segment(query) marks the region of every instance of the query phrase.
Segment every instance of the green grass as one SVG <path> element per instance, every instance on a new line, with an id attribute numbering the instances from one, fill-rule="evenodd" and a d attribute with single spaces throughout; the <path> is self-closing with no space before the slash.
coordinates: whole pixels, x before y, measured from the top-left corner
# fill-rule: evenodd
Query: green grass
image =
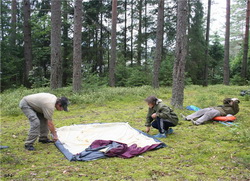
<path id="1" fill-rule="evenodd" d="M 143 100 L 149 95 L 155 95 L 162 99 L 168 105 L 170 105 L 171 93 L 171 87 L 155 90 L 147 86 L 135 88 L 108 88 L 104 87 L 99 89 L 86 90 L 78 94 L 72 93 L 70 87 L 65 88 L 54 91 L 44 88 L 29 90 L 22 88 L 15 90 L 8 90 L 1 94 L 1 145 L 6 145 L 11 148 L 0 150 L 1 172 L 0 180 L 115 180 L 143 180 L 147 181 L 156 180 L 162 181 L 171 180 L 249 180 L 250 176 L 250 158 L 249 154 L 250 146 L 250 131 L 249 127 L 250 119 L 250 101 L 239 95 L 240 90 L 248 89 L 250 87 L 228 86 L 217 85 L 208 87 L 192 86 L 185 87 L 185 95 L 184 106 L 191 105 L 195 105 L 202 108 L 212 106 L 220 105 L 225 97 L 236 97 L 240 98 L 240 111 L 237 115 L 237 122 L 238 126 L 228 127 L 218 123 L 214 123 L 210 122 L 204 125 L 198 126 L 194 126 L 189 122 L 180 120 L 180 124 L 174 128 L 175 133 L 161 140 L 168 145 L 168 147 L 154 151 L 147 152 L 138 157 L 130 159 L 112 158 L 86 162 L 69 162 L 58 150 L 53 144 L 45 144 L 35 143 L 36 151 L 31 152 L 24 150 L 23 146 L 29 129 L 29 124 L 26 117 L 22 113 L 18 106 L 20 99 L 24 96 L 32 93 L 43 92 L 51 92 L 58 96 L 64 95 L 69 97 L 71 104 L 69 108 L 71 112 L 55 112 L 54 119 L 56 127 L 64 126 L 74 124 L 100 122 L 129 122 L 130 125 L 141 130 L 145 130 L 144 123 L 148 107 Z M 188 115 L 193 111 L 185 110 L 174 110 L 178 115 L 181 113 Z M 156 134 L 157 130 L 152 129 L 150 134 Z"/>

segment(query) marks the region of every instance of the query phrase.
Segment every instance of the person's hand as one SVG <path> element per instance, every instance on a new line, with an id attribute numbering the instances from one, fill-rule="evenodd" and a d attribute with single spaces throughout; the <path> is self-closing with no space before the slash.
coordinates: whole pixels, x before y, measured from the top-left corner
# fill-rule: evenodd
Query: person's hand
<path id="1" fill-rule="evenodd" d="M 146 128 L 145 132 L 148 133 L 150 132 L 150 127 L 146 127 Z"/>
<path id="2" fill-rule="evenodd" d="M 53 135 L 53 140 L 55 143 L 58 139 L 58 137 L 56 133 Z"/>
<path id="3" fill-rule="evenodd" d="M 156 113 L 155 113 L 150 116 L 154 119 L 157 117 Z"/>

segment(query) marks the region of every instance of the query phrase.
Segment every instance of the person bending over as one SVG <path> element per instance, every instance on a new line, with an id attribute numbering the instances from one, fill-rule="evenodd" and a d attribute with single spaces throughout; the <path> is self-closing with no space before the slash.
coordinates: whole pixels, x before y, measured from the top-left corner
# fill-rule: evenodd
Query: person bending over
<path id="1" fill-rule="evenodd" d="M 149 97 L 145 99 L 149 107 L 145 125 L 146 127 L 146 132 L 149 133 L 150 131 L 151 126 L 159 130 L 159 134 L 155 135 L 154 136 L 154 137 L 161 138 L 166 138 L 166 135 L 169 134 L 173 133 L 173 129 L 169 127 L 175 127 L 178 123 L 178 116 L 174 113 L 172 109 L 166 105 L 162 103 L 162 100 L 157 98 L 154 96 L 149 96 Z"/>
<path id="2" fill-rule="evenodd" d="M 220 116 L 225 116 L 229 114 L 234 115 L 236 115 L 239 111 L 239 104 L 240 102 L 238 98 L 225 98 L 223 101 L 223 105 L 215 107 L 211 107 L 202 109 L 192 114 L 185 117 L 183 118 L 188 121 L 192 121 L 194 125 L 199 125 L 207 121 L 211 120 L 215 117 Z M 196 121 L 193 119 L 198 118 Z"/>
<path id="3" fill-rule="evenodd" d="M 54 142 L 58 140 L 58 137 L 53 123 L 52 120 L 53 113 L 55 109 L 59 111 L 68 111 L 67 107 L 69 103 L 68 99 L 65 97 L 58 98 L 54 95 L 49 93 L 36 93 L 38 94 L 34 94 L 23 97 L 23 98 L 20 102 L 19 106 L 23 112 L 29 120 L 30 124 L 30 128 L 28 136 L 25 142 L 25 149 L 29 150 L 31 151 L 36 149 L 33 146 L 34 143 L 39 136 L 39 142 L 44 143 L 49 143 Z M 49 140 L 48 136 L 49 130 L 53 136 L 53 141 Z"/>

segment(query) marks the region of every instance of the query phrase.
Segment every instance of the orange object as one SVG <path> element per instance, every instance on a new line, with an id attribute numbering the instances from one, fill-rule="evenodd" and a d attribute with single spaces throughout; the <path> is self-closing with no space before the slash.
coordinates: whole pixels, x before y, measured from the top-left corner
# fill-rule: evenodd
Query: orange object
<path id="1" fill-rule="evenodd" d="M 213 120 L 218 121 L 225 121 L 223 122 L 229 121 L 233 121 L 237 118 L 234 116 L 216 116 L 218 117 L 214 117 Z"/>

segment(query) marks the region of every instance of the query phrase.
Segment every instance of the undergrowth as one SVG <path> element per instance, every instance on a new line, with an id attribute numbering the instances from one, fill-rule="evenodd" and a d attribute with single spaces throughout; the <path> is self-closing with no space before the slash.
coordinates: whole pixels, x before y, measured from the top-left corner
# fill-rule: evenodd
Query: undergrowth
<path id="1" fill-rule="evenodd" d="M 250 88 L 248 87 L 215 85 L 207 87 L 193 86 L 186 86 L 185 91 L 184 107 L 190 105 L 194 105 L 201 108 L 220 105 L 225 97 L 237 97 L 241 100 L 240 107 L 240 111 L 237 115 L 236 125 L 229 127 L 212 121 L 200 126 L 194 126 L 189 122 L 180 119 L 179 125 L 174 128 L 175 133 L 161 140 L 169 146 L 155 151 L 146 152 L 140 156 L 129 159 L 114 158 L 97 160 L 86 162 L 69 162 L 57 149 L 53 144 L 47 144 L 35 143 L 36 151 L 31 152 L 24 150 L 23 144 L 29 129 L 29 124 L 26 117 L 22 113 L 18 106 L 19 102 L 23 96 L 40 92 L 49 92 L 59 96 L 67 96 L 70 100 L 69 112 L 55 112 L 54 117 L 54 122 L 56 127 L 60 127 L 75 124 L 99 122 L 128 122 L 131 126 L 144 131 L 144 124 L 147 111 L 147 106 L 143 100 L 150 95 L 155 95 L 162 99 L 166 104 L 170 106 L 171 96 L 171 87 L 157 89 L 153 89 L 148 86 L 129 88 L 113 88 L 105 87 L 85 89 L 80 93 L 73 93 L 70 87 L 60 89 L 52 91 L 48 88 L 29 89 L 21 88 L 14 90 L 7 90 L 1 94 L 1 145 L 5 145 L 10 147 L 0 151 L 1 174 L 0 179 L 5 180 L 120 180 L 143 180 L 147 181 L 158 180 L 249 180 L 250 159 L 249 155 L 250 143 L 249 116 L 250 101 L 239 95 L 240 90 L 245 90 Z M 181 113 L 186 115 L 192 113 L 192 111 L 175 109 L 175 112 L 179 115 Z M 156 134 L 158 130 L 152 129 L 151 134 Z"/>

